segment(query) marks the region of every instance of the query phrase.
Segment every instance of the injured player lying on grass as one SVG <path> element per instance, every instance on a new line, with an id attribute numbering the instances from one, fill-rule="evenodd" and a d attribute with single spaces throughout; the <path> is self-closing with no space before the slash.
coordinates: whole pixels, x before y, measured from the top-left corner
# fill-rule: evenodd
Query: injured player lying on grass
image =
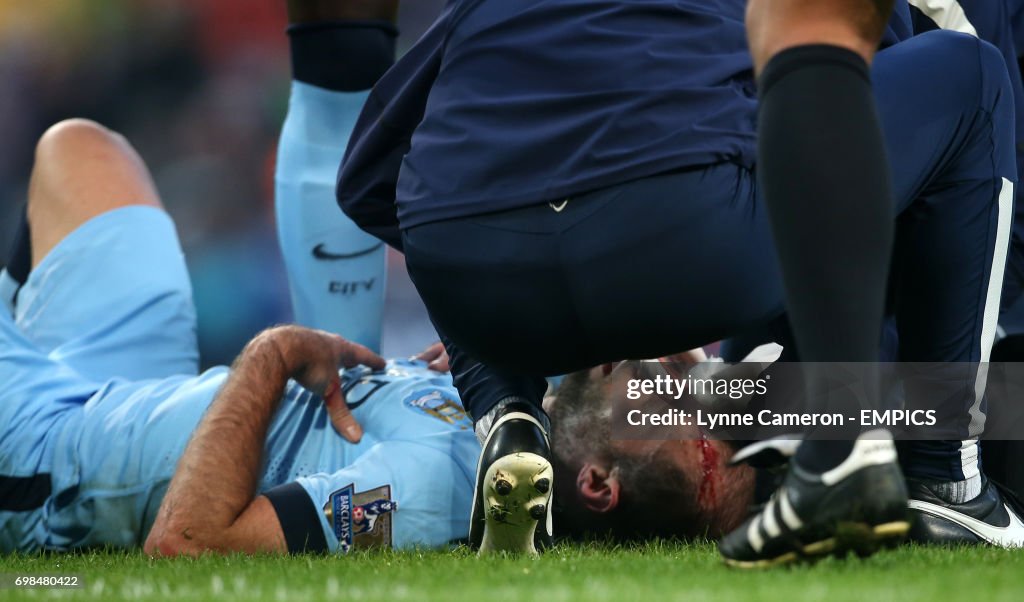
<path id="1" fill-rule="evenodd" d="M 188 274 L 173 223 L 164 210 L 144 164 L 124 138 L 94 123 L 74 119 L 53 126 L 38 143 L 28 205 L 31 270 L 7 309 L 0 310 L 0 527 L 0 551 L 64 551 L 98 547 L 143 548 L 153 553 L 346 551 L 378 547 L 445 546 L 467 533 L 478 444 L 449 374 L 440 348 L 417 360 L 385 361 L 369 350 L 328 333 L 291 325 L 262 332 L 247 346 L 233 366 L 197 372 L 196 317 Z M 720 525 L 689 524 L 704 515 L 664 516 L 665 532 L 720 532 Z M 651 504 L 688 507 L 688 487 L 649 497 Z M 738 496 L 731 517 L 741 516 L 747 500 Z M 660 482 L 662 467 L 650 463 L 655 479 Z M 522 524 L 519 532 L 532 532 L 533 524 Z"/>
<path id="2" fill-rule="evenodd" d="M 379 547 L 444 546 L 468 533 L 473 474 L 480 448 L 449 375 L 428 369 L 445 367 L 439 350 L 419 360 L 384 361 L 369 351 L 324 332 L 291 326 L 272 329 L 255 338 L 233 365 L 198 372 L 196 317 L 189 277 L 171 218 L 166 214 L 144 163 L 124 138 L 90 121 L 71 120 L 55 125 L 39 141 L 31 179 L 26 236 L 29 271 L 0 313 L 0 530 L 0 551 L 65 551 L 99 547 L 140 548 L 163 554 L 246 551 L 345 551 Z M 719 527 L 676 523 L 667 515 L 665 532 L 718 532 Z M 688 505 L 688 487 L 652 500 L 652 504 Z M 315 179 L 318 167 L 305 164 L 293 179 Z M 341 397 L 345 396 L 354 422 L 349 420 Z M 532 533 L 533 524 L 522 524 L 518 530 Z M 366 331 L 380 329 L 367 318 Z"/>

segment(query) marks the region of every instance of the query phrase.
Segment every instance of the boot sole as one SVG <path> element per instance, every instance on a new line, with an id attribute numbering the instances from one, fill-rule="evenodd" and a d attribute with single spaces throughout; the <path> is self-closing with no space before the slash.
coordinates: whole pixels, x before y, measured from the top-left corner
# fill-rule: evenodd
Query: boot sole
<path id="1" fill-rule="evenodd" d="M 484 478 L 482 496 L 485 524 L 479 554 L 484 555 L 499 553 L 537 555 L 534 538 L 538 522 L 550 518 L 550 506 L 552 497 L 553 471 L 550 461 L 539 455 L 522 452 L 501 457 L 490 465 Z"/>

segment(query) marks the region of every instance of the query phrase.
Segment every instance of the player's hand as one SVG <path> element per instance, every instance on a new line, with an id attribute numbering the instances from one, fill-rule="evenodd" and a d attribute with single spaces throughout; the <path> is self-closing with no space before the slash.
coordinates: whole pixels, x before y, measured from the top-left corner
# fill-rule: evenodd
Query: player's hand
<path id="1" fill-rule="evenodd" d="M 335 429 L 347 440 L 353 443 L 358 443 L 364 433 L 351 412 L 342 393 L 338 367 L 350 368 L 361 364 L 376 369 L 384 369 L 386 361 L 368 348 L 331 333 L 295 326 L 281 327 L 279 348 L 288 368 L 290 377 L 307 389 L 321 396 L 324 400 Z"/>
<path id="2" fill-rule="evenodd" d="M 662 357 L 660 360 L 663 363 L 671 363 L 680 364 L 687 367 L 691 367 L 700 363 L 707 361 L 708 357 L 703 348 L 699 347 L 691 350 Z"/>
<path id="3" fill-rule="evenodd" d="M 691 368 L 701 363 L 708 361 L 708 357 L 703 349 L 699 347 L 694 349 L 683 352 L 665 356 L 659 359 L 662 368 L 670 375 L 675 378 L 685 380 Z"/>
<path id="4" fill-rule="evenodd" d="M 444 373 L 450 372 L 449 356 L 442 342 L 435 342 L 413 358 L 424 361 L 428 363 L 428 368 L 437 372 Z"/>

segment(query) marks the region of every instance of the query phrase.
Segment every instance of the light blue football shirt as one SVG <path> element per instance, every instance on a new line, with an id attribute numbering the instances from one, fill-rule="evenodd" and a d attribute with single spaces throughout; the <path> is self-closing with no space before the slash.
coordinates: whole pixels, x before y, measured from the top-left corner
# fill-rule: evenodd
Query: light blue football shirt
<path id="1" fill-rule="evenodd" d="M 322 400 L 291 381 L 268 434 L 260 492 L 297 480 L 318 510 L 327 545 L 332 551 L 375 546 L 441 546 L 468 533 L 472 483 L 479 446 L 449 376 L 429 371 L 421 361 L 391 361 L 384 372 L 358 368 L 341 372 L 347 399 L 366 434 L 358 445 L 349 444 L 334 430 Z M 96 546 L 134 547 L 142 544 L 151 526 L 176 465 L 190 437 L 228 375 L 227 368 L 215 368 L 200 375 L 139 382 L 112 381 L 97 392 L 77 411 L 69 412 L 56 433 L 53 445 L 53 491 L 25 548 L 71 549 Z M 223 457 L 225 464 L 238 461 Z"/>

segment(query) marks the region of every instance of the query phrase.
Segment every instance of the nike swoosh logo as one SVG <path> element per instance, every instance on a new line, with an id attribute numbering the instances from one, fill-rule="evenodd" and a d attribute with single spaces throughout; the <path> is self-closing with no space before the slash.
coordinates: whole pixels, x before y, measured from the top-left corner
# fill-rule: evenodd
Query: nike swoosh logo
<path id="1" fill-rule="evenodd" d="M 372 253 L 382 247 L 384 243 L 380 242 L 369 248 L 351 253 L 343 254 L 336 254 L 328 252 L 324 250 L 325 244 L 318 244 L 313 248 L 312 253 L 315 258 L 323 260 L 340 260 L 358 258 Z"/>
<path id="2" fill-rule="evenodd" d="M 1012 511 L 1010 507 L 1003 504 L 1010 518 L 1010 523 L 1005 527 L 998 527 L 947 508 L 926 502 L 915 500 L 911 500 L 907 503 L 910 508 L 930 515 L 948 520 L 970 531 L 982 539 L 991 544 L 1003 547 L 1024 547 L 1024 524 L 1018 516 Z"/>

